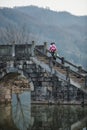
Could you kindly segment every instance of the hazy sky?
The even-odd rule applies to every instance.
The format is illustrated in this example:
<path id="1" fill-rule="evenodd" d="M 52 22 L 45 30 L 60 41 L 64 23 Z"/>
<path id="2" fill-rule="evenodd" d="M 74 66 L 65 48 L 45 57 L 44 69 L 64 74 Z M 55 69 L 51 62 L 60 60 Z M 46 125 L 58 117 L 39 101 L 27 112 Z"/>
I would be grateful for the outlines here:
<path id="1" fill-rule="evenodd" d="M 48 7 L 53 10 L 60 11 L 67 11 L 75 15 L 87 15 L 87 0 L 0 0 L 0 6 L 3 7 L 10 7 L 19 6 L 34 5 L 41 7 Z"/>

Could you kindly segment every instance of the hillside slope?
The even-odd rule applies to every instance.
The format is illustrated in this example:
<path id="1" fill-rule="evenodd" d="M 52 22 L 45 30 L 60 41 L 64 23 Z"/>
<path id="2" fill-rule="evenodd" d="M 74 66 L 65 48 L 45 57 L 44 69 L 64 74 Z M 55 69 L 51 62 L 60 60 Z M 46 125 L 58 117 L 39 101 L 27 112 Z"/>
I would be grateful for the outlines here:
<path id="1" fill-rule="evenodd" d="M 75 16 L 67 12 L 56 12 L 51 10 L 40 8 L 33 6 L 29 6 L 25 7 L 17 7 L 12 9 L 8 8 L 6 8 L 0 9 L 0 44 L 6 44 L 6 42 L 5 38 L 7 34 L 8 30 L 5 30 L 9 27 L 10 30 L 14 28 L 15 28 L 15 33 L 14 33 L 15 35 L 17 30 L 18 35 L 19 37 L 20 32 L 24 32 L 23 36 L 27 34 L 27 38 L 22 39 L 18 41 L 16 37 L 16 43 L 19 43 L 20 41 L 25 42 L 27 41 L 28 42 L 29 38 L 32 40 L 36 40 L 37 44 L 41 44 L 45 41 L 47 41 L 49 46 L 49 43 L 53 41 L 56 42 L 57 48 L 58 46 L 58 51 L 60 56 L 64 56 L 67 60 L 71 60 L 73 62 L 77 64 L 81 64 L 85 67 L 87 67 L 87 62 L 86 64 L 87 58 L 87 16 Z M 32 38 L 28 37 L 28 35 L 32 36 Z M 8 42 L 11 42 L 11 40 L 8 40 Z"/>

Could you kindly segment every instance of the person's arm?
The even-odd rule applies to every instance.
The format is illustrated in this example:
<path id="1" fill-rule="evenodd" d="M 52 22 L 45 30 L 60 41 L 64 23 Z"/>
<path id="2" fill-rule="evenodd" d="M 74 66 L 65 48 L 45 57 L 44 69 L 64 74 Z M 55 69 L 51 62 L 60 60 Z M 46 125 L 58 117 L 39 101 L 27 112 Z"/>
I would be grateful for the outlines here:
<path id="1" fill-rule="evenodd" d="M 57 49 L 56 45 L 54 45 L 52 46 L 56 49 L 54 50 L 57 51 Z"/>
<path id="2" fill-rule="evenodd" d="M 51 47 L 52 47 L 50 44 L 49 51 L 51 51 Z"/>

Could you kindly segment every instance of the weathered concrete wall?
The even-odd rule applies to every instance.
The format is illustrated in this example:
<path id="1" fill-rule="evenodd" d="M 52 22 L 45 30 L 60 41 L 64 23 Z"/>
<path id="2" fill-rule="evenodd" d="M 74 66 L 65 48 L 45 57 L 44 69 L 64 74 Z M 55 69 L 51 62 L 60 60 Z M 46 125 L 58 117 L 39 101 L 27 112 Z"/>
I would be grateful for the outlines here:
<path id="1" fill-rule="evenodd" d="M 0 45 L 0 56 L 12 56 L 12 45 Z"/>
<path id="2" fill-rule="evenodd" d="M 4 58 L 7 60 L 10 58 L 8 57 L 15 57 L 20 59 L 21 61 L 21 58 L 25 57 L 29 58 L 27 57 L 34 56 L 34 53 L 35 43 L 33 40 L 30 44 L 26 43 L 28 44 L 19 44 L 5 45 L 0 45 L 0 58 Z M 2 60 L 4 59 L 0 59 Z M 11 61 L 11 58 L 10 59 Z"/>
<path id="3" fill-rule="evenodd" d="M 22 77 L 21 75 L 13 73 L 9 73 L 9 74 L 6 75 L 8 76 L 3 77 L 1 81 L 0 82 L 0 103 L 10 103 L 12 99 L 12 93 L 20 93 L 24 91 L 29 91 L 30 89 L 29 82 L 26 77 Z"/>
<path id="4" fill-rule="evenodd" d="M 0 103 L 10 103 L 11 101 L 11 90 L 7 88 L 5 88 L 2 86 L 0 86 Z"/>
<path id="5" fill-rule="evenodd" d="M 31 56 L 31 52 L 32 44 L 31 45 L 27 44 L 23 44 L 25 45 L 15 45 L 15 56 L 19 58 L 26 56 L 29 57 L 27 56 Z"/>

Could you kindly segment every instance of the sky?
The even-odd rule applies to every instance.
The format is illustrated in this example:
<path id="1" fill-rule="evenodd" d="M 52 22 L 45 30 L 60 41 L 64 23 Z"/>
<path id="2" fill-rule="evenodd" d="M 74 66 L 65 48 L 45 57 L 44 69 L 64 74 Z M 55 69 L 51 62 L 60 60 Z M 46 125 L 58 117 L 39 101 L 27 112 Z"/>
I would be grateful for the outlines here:
<path id="1" fill-rule="evenodd" d="M 87 15 L 87 0 L 0 0 L 0 7 L 8 7 L 23 6 L 34 5 L 39 7 L 50 8 L 51 10 L 60 11 L 67 11 L 73 14 L 78 16 L 78 15 L 82 16 L 83 15 Z"/>

